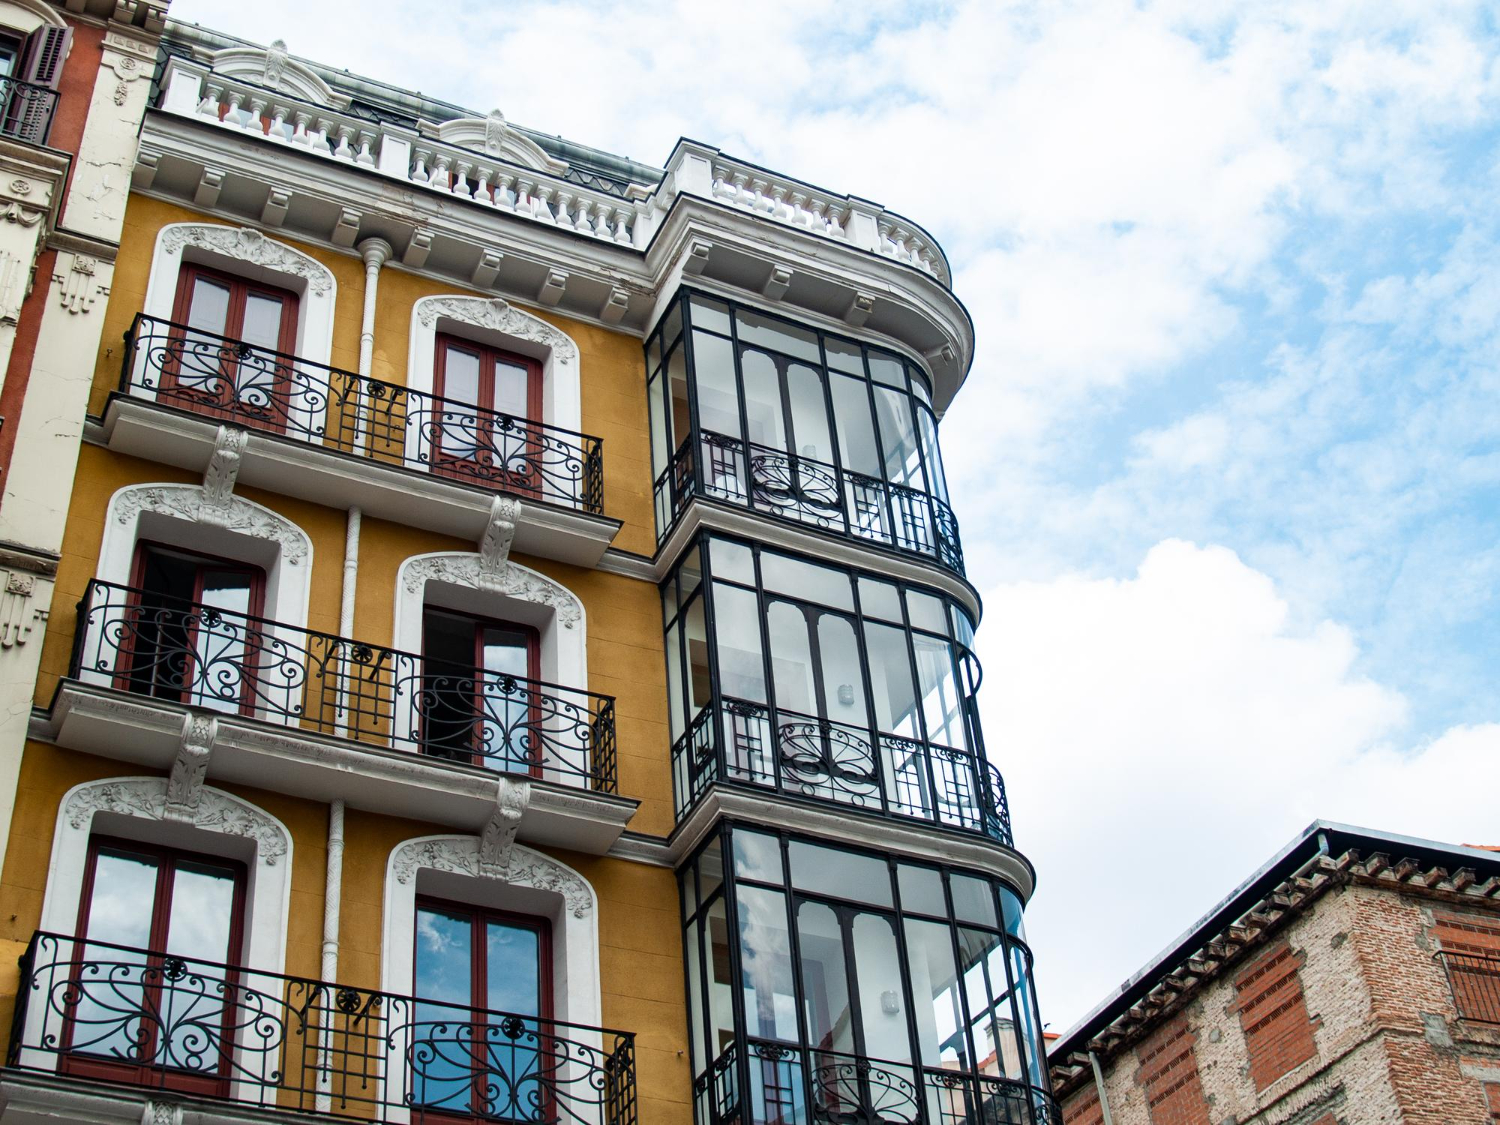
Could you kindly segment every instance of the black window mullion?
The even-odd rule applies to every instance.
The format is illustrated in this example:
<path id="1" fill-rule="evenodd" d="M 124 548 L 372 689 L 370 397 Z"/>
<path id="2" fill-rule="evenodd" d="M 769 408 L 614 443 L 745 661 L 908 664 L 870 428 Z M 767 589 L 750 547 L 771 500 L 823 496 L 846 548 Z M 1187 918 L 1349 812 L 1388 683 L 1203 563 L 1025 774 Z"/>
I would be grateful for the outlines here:
<path id="1" fill-rule="evenodd" d="M 941 823 L 936 771 L 933 764 L 934 744 L 927 726 L 920 666 L 915 658 L 914 631 L 911 625 L 906 596 L 907 587 L 903 584 L 897 586 L 902 626 L 905 638 L 916 701 L 916 716 L 923 773 L 926 777 L 933 824 Z"/>
<path id="2" fill-rule="evenodd" d="M 879 479 L 881 486 L 881 500 L 887 515 L 887 526 L 892 548 L 898 548 L 899 542 L 897 517 L 899 510 L 889 476 L 889 470 L 874 392 L 874 381 L 870 371 L 868 345 L 860 342 L 861 364 L 864 370 L 864 384 L 869 406 L 871 427 L 875 443 L 879 470 Z"/>
<path id="3" fill-rule="evenodd" d="M 881 728 L 878 720 L 873 691 L 873 680 L 865 634 L 865 622 L 859 590 L 859 571 L 846 569 L 849 578 L 854 608 L 854 624 L 857 648 L 861 664 L 862 685 L 867 701 L 867 727 L 870 737 L 872 763 L 880 800 L 880 806 L 883 813 L 889 813 L 890 797 L 889 787 L 893 779 L 889 777 L 885 768 Z"/>
<path id="4" fill-rule="evenodd" d="M 702 445 L 696 385 L 696 371 L 693 347 L 690 302 L 686 294 L 679 294 L 676 299 L 682 320 L 680 345 L 684 350 L 685 381 L 688 400 L 688 431 L 689 455 L 692 459 L 694 487 L 695 494 L 703 495 L 706 487 L 702 454 Z M 670 365 L 666 364 L 668 383 L 666 384 L 668 408 L 671 400 Z"/>
<path id="5" fill-rule="evenodd" d="M 840 447 L 840 432 L 837 426 L 837 419 L 832 400 L 832 375 L 826 357 L 825 333 L 814 331 L 817 340 L 827 429 L 830 439 L 830 452 L 834 468 L 835 486 L 838 496 L 838 504 L 845 535 L 852 535 L 852 523 Z"/>
<path id="6" fill-rule="evenodd" d="M 741 353 L 737 330 L 736 304 L 726 302 L 730 326 L 729 335 L 740 425 L 737 455 L 737 474 L 744 492 L 744 504 L 753 509 L 753 493 L 754 483 L 751 478 L 750 439 Z"/>
<path id="7" fill-rule="evenodd" d="M 923 1076 L 924 1066 L 915 1015 L 915 1005 L 920 998 L 915 996 L 911 978 L 910 951 L 906 942 L 905 917 L 902 908 L 896 859 L 887 858 L 887 870 L 895 912 L 896 941 L 904 1011 L 908 1030 L 909 1052 L 913 1074 L 916 1098 L 925 1113 Z M 930 1005 L 930 996 L 924 999 Z"/>
<path id="8" fill-rule="evenodd" d="M 796 1012 L 798 1046 L 796 1051 L 805 1107 L 814 1105 L 813 1095 L 807 1012 L 808 1003 L 802 978 L 802 961 L 797 913 L 798 892 L 793 887 L 789 857 L 789 838 L 783 833 L 778 833 L 777 837 L 782 866 L 782 891 L 787 929 L 792 983 Z M 778 785 L 779 789 L 779 766 L 778 762 Z"/>
<path id="9" fill-rule="evenodd" d="M 766 722 L 772 762 L 774 788 L 781 793 L 783 786 L 782 755 L 780 741 L 779 708 L 774 679 L 774 667 L 769 624 L 769 599 L 763 583 L 760 544 L 750 544 L 757 609 L 758 625 L 762 639 L 761 651 L 766 692 Z"/>

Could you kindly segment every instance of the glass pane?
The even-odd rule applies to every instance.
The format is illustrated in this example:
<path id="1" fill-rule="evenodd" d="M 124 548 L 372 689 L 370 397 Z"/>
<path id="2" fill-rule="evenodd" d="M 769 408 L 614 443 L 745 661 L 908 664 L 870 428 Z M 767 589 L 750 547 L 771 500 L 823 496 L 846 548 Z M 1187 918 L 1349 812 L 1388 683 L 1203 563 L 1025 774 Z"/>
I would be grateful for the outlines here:
<path id="1" fill-rule="evenodd" d="M 470 1011 L 473 1000 L 472 985 L 473 923 L 469 916 L 435 908 L 419 907 L 416 914 L 416 937 L 414 991 L 417 998 L 408 1057 L 413 1071 L 412 1095 L 417 1104 L 459 1111 L 468 1109 L 474 1088 L 473 1073 L 475 1051 Z"/>
<path id="2" fill-rule="evenodd" d="M 995 909 L 990 885 L 987 881 L 970 876 L 955 874 L 950 877 L 950 885 L 954 906 L 954 914 L 958 919 L 992 926 L 996 926 Z"/>
<path id="3" fill-rule="evenodd" d="M 478 353 L 445 344 L 442 398 L 446 401 L 438 405 L 441 451 L 450 457 L 472 459 L 476 457 L 480 447 L 477 407 L 480 393 L 480 376 Z"/>
<path id="4" fill-rule="evenodd" d="M 834 462 L 829 430 L 828 416 L 821 371 L 801 364 L 791 364 L 787 372 L 787 389 L 791 410 L 796 454 L 830 464 Z"/>
<path id="5" fill-rule="evenodd" d="M 715 637 L 717 646 L 721 687 L 724 696 L 762 703 L 766 702 L 765 678 L 761 647 L 760 622 L 757 599 L 752 591 L 716 583 L 714 588 Z"/>
<path id="6" fill-rule="evenodd" d="M 184 337 L 181 360 L 175 375 L 178 383 L 196 392 L 218 395 L 223 389 L 224 362 L 230 358 L 221 339 L 203 335 L 210 332 L 222 337 L 227 331 L 230 289 L 222 284 L 202 277 L 194 279 L 187 316 L 188 329 Z"/>
<path id="7" fill-rule="evenodd" d="M 841 723 L 865 727 L 868 723 L 862 671 L 858 646 L 852 621 L 827 613 L 819 616 L 818 631 L 824 699 L 827 713 L 825 717 Z"/>
<path id="8" fill-rule="evenodd" d="M 862 380 L 865 378 L 865 367 L 860 347 L 856 344 L 827 336 L 824 341 L 825 356 L 828 367 L 857 376 Z"/>
<path id="9" fill-rule="evenodd" d="M 1013 1007 L 1010 1002 L 1004 950 L 997 935 L 960 928 L 958 934 L 967 1017 L 974 1050 L 978 1058 L 985 1061 L 991 1072 L 1010 1079 L 1021 1079 L 1021 1058 L 1017 1042 Z"/>
<path id="10" fill-rule="evenodd" d="M 540 933 L 534 928 L 489 919 L 486 925 L 486 955 L 487 1007 L 492 1010 L 527 1016 L 540 1016 L 542 991 Z"/>
<path id="11" fill-rule="evenodd" d="M 903 912 L 915 912 L 943 917 L 948 915 L 940 873 L 933 869 L 903 864 L 898 868 L 898 881 Z"/>
<path id="12" fill-rule="evenodd" d="M 526 631 L 512 627 L 495 625 L 477 625 L 480 665 L 484 675 L 478 678 L 477 695 L 481 713 L 480 748 L 489 768 L 513 772 L 529 772 L 543 761 L 544 748 L 536 739 L 534 690 L 530 685 L 530 636 Z"/>
<path id="13" fill-rule="evenodd" d="M 905 395 L 889 388 L 876 386 L 875 391 L 876 414 L 878 419 L 885 463 L 885 479 L 893 483 L 920 490 L 923 486 L 917 439 L 912 419 L 910 403 Z"/>
<path id="14" fill-rule="evenodd" d="M 967 750 L 967 742 L 961 704 L 949 642 L 919 634 L 911 634 L 917 665 L 919 686 L 928 742 Z"/>
<path id="15" fill-rule="evenodd" d="M 678 346 L 669 356 L 665 377 L 670 395 L 670 439 L 674 452 L 690 439 L 690 405 L 688 393 L 686 360 L 684 346 Z"/>
<path id="16" fill-rule="evenodd" d="M 800 958 L 800 973 L 805 1000 L 808 1041 L 823 1049 L 852 1054 L 856 1048 L 841 930 L 834 909 L 820 903 L 804 902 L 798 905 L 797 918 Z"/>
<path id="17" fill-rule="evenodd" d="M 804 715 L 817 715 L 816 694 L 807 622 L 802 610 L 785 602 L 776 601 L 770 605 L 767 620 L 777 704 L 779 710 L 797 712 Z"/>
<path id="18" fill-rule="evenodd" d="M 745 399 L 746 421 L 748 428 L 747 439 L 752 443 L 778 450 L 786 450 L 786 439 L 782 406 L 780 382 L 773 360 L 763 353 L 748 350 L 742 352 L 741 362 Z"/>
<path id="19" fill-rule="evenodd" d="M 834 415 L 837 424 L 841 462 L 844 469 L 878 479 L 881 477 L 881 463 L 876 441 L 867 384 L 864 380 L 834 375 L 831 386 Z"/>
<path id="20" fill-rule="evenodd" d="M 764 882 L 779 884 L 783 883 L 781 851 L 778 839 L 772 836 L 736 828 L 733 835 L 736 876 Z"/>
<path id="21" fill-rule="evenodd" d="M 917 717 L 917 700 L 905 630 L 867 621 L 864 627 L 869 666 L 869 680 L 874 700 L 876 725 L 880 731 L 919 740 L 921 735 Z"/>
<path id="22" fill-rule="evenodd" d="M 712 1054 L 717 1057 L 734 1039 L 733 1012 L 733 987 L 728 926 L 724 899 L 721 895 L 709 908 L 705 917 L 705 956 L 709 971 L 709 996 L 710 1028 Z"/>
<path id="23" fill-rule="evenodd" d="M 480 358 L 476 352 L 449 344 L 445 346 L 444 365 L 443 396 L 451 402 L 477 405 L 479 400 Z"/>
<path id="24" fill-rule="evenodd" d="M 929 380 L 925 372 L 915 365 L 907 364 L 907 370 L 910 388 L 915 397 L 920 401 L 929 405 L 931 401 L 929 386 Z"/>
<path id="25" fill-rule="evenodd" d="M 691 1067 L 695 1076 L 707 1065 L 705 1042 L 705 1023 L 707 1014 L 704 1007 L 704 968 L 700 960 L 701 951 L 700 925 L 695 919 L 687 925 L 685 947 L 686 947 L 690 1029 Z"/>
<path id="26" fill-rule="evenodd" d="M 1011 948 L 1011 963 L 1016 989 L 1016 1005 L 1021 1023 L 1019 1036 L 1024 1044 L 1030 1081 L 1034 1086 L 1045 1087 L 1046 1081 L 1045 1051 L 1042 1029 L 1038 1022 L 1031 973 L 1025 952 L 1018 948 Z"/>
<path id="27" fill-rule="evenodd" d="M 261 294 L 251 293 L 246 296 L 243 323 L 240 336 L 243 341 L 253 346 L 270 350 L 279 350 L 284 307 L 283 299 Z"/>
<path id="28" fill-rule="evenodd" d="M 491 407 L 496 412 L 523 419 L 530 418 L 530 371 L 527 366 L 496 358 L 494 365 L 494 398 Z"/>
<path id="29" fill-rule="evenodd" d="M 703 431 L 739 438 L 741 434 L 739 407 L 731 343 L 727 339 L 696 331 L 693 338 L 694 359 L 700 426 Z"/>
<path id="30" fill-rule="evenodd" d="M 665 378 L 657 374 L 650 381 L 648 388 L 648 407 L 649 411 L 652 455 L 652 471 L 654 480 L 660 477 L 667 467 L 668 460 L 673 451 L 667 440 L 664 389 Z"/>
<path id="31" fill-rule="evenodd" d="M 253 678 L 254 669 L 248 665 L 252 655 L 248 624 L 242 617 L 218 617 L 209 613 L 199 614 L 195 642 L 195 662 L 190 703 L 227 713 L 238 713 L 246 689 L 247 673 Z M 242 571 L 204 569 L 202 573 L 202 604 L 213 609 L 240 615 L 248 614 L 251 602 L 251 577 Z"/>
<path id="32" fill-rule="evenodd" d="M 682 735 L 685 729 L 685 703 L 681 663 L 682 657 L 680 637 L 680 626 L 675 622 L 667 629 L 665 643 L 669 700 L 669 720 L 671 737 L 674 744 Z"/>
<path id="33" fill-rule="evenodd" d="M 965 1021 L 949 926 L 941 923 L 907 919 L 904 924 L 910 967 L 912 994 L 920 1057 L 924 1065 L 967 1070 L 970 1066 L 964 1032 Z"/>
<path id="34" fill-rule="evenodd" d="M 661 336 L 663 347 L 670 347 L 680 333 L 682 326 L 682 313 L 680 304 L 674 303 L 663 321 Z"/>
<path id="35" fill-rule="evenodd" d="M 910 590 L 907 594 L 907 604 L 910 623 L 913 628 L 926 630 L 947 636 L 949 630 L 943 602 L 934 596 Z"/>
<path id="36" fill-rule="evenodd" d="M 157 1062 L 179 1069 L 214 1072 L 229 1061 L 233 1047 L 223 1036 L 226 975 L 222 966 L 197 961 L 193 955 L 219 963 L 237 959 L 229 946 L 233 913 L 235 883 L 233 873 L 221 868 L 180 865 L 174 873 L 166 951 L 185 959 L 189 972 L 178 978 L 163 974 Z"/>
<path id="37" fill-rule="evenodd" d="M 853 611 L 853 597 L 849 575 L 841 571 L 805 562 L 772 552 L 762 552 L 761 561 L 763 585 L 767 591 L 787 594 L 801 601 L 810 601 L 849 611 Z"/>
<path id="38" fill-rule="evenodd" d="M 698 861 L 699 873 L 699 888 L 701 900 L 707 902 L 722 884 L 724 879 L 724 867 L 721 843 L 716 839 L 705 847 Z"/>
<path id="39" fill-rule="evenodd" d="M 709 663 L 708 643 L 704 599 L 700 596 L 693 601 L 685 613 L 684 626 L 686 640 L 689 698 L 689 723 L 711 701 L 712 681 Z"/>
<path id="40" fill-rule="evenodd" d="M 877 906 L 891 907 L 892 903 L 889 872 L 884 860 L 876 857 L 793 840 L 788 849 L 793 885 L 799 889 Z"/>
<path id="41" fill-rule="evenodd" d="M 1021 899 L 1015 892 L 1002 883 L 998 888 L 1006 933 L 1025 941 Z"/>
<path id="42" fill-rule="evenodd" d="M 923 455 L 930 484 L 929 492 L 941 499 L 946 500 L 947 496 L 945 481 L 942 471 L 937 435 L 937 426 L 931 414 L 925 409 L 918 407 L 916 412 Z"/>
<path id="43" fill-rule="evenodd" d="M 691 306 L 691 320 L 694 328 L 708 329 L 726 336 L 730 335 L 730 323 L 728 307 L 720 302 L 710 300 L 696 295 L 690 298 Z"/>
<path id="44" fill-rule="evenodd" d="M 239 402 L 252 409 L 266 410 L 271 408 L 278 371 L 276 358 L 258 353 L 237 359 L 235 393 Z M 281 298 L 252 293 L 247 295 L 240 339 L 253 346 L 271 351 L 279 351 L 284 304 Z"/>
<path id="45" fill-rule="evenodd" d="M 735 312 L 738 339 L 743 343 L 755 344 L 784 354 L 815 363 L 821 362 L 817 338 L 814 333 L 740 308 Z"/>
<path id="46" fill-rule="evenodd" d="M 221 283 L 201 277 L 194 279 L 187 320 L 189 327 L 222 335 L 226 334 L 230 292 L 229 288 Z"/>
<path id="47" fill-rule="evenodd" d="M 911 1050 L 902 993 L 902 980 L 893 920 L 885 916 L 861 913 L 854 918 L 851 930 L 854 944 L 856 973 L 865 1053 L 868 1057 L 895 1062 L 910 1062 Z"/>
<path id="48" fill-rule="evenodd" d="M 871 348 L 868 358 L 869 369 L 872 378 L 879 382 L 898 388 L 905 389 L 904 364 L 896 357 Z"/>
<path id="49" fill-rule="evenodd" d="M 861 615 L 868 617 L 874 617 L 898 623 L 903 622 L 899 594 L 896 587 L 889 583 L 860 576 L 858 583 Z"/>
<path id="50" fill-rule="evenodd" d="M 754 586 L 754 572 L 752 551 L 749 546 L 715 537 L 711 542 L 710 559 L 714 577 L 718 579 L 728 579 Z"/>
<path id="51" fill-rule="evenodd" d="M 149 945 L 158 878 L 158 865 L 153 858 L 100 851 L 97 856 L 86 931 L 87 938 L 129 947 L 125 950 L 87 946 L 81 956 L 97 970 L 80 976 L 77 1002 L 72 1009 L 69 1031 L 71 1050 L 117 1057 L 133 1057 L 139 1048 L 140 1011 L 145 998 L 141 983 L 146 950 Z"/>
<path id="52" fill-rule="evenodd" d="M 737 893 L 741 963 L 746 1023 L 749 1036 L 797 1041 L 796 1003 L 792 978 L 792 965 L 784 894 L 753 887 L 740 887 Z"/>

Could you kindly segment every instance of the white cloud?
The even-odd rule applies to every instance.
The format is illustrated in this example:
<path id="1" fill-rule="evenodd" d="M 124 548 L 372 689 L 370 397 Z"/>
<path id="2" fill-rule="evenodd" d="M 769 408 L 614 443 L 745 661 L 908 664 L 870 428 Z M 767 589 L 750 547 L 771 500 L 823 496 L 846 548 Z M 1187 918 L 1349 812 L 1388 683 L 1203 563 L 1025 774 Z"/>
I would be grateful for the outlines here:
<path id="1" fill-rule="evenodd" d="M 1131 579 L 1059 578 L 1051 582 L 1005 584 L 986 592 L 986 625 L 978 641 L 985 672 L 984 724 L 990 752 L 1005 774 L 1019 845 L 1040 869 L 1039 891 L 1027 918 L 1037 948 L 1044 1017 L 1062 1031 L 1312 820 L 1320 817 L 1437 839 L 1496 842 L 1492 793 L 1500 779 L 1500 725 L 1456 728 L 1425 745 L 1401 748 L 1408 705 L 1401 694 L 1356 672 L 1358 651 L 1349 631 L 1327 620 L 1300 628 L 1270 579 L 1227 550 L 1168 539 L 1152 548 Z"/>

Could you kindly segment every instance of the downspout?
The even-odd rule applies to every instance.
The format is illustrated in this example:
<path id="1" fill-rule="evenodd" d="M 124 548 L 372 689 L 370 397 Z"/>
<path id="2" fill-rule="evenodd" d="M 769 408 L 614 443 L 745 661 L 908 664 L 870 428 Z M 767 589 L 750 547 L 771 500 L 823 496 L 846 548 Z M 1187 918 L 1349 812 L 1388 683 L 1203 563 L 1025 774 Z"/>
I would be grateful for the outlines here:
<path id="1" fill-rule="evenodd" d="M 366 379 L 370 377 L 373 360 L 373 349 L 379 274 L 381 268 L 394 253 L 392 245 L 383 239 L 371 237 L 361 242 L 357 248 L 365 264 L 365 282 L 358 369 L 358 374 Z"/>
<path id="2" fill-rule="evenodd" d="M 1101 1065 L 1098 1056 L 1094 1051 L 1090 1050 L 1089 1055 L 1102 1116 L 1102 1125 L 1113 1125 L 1112 1116 L 1109 1106 Z"/>

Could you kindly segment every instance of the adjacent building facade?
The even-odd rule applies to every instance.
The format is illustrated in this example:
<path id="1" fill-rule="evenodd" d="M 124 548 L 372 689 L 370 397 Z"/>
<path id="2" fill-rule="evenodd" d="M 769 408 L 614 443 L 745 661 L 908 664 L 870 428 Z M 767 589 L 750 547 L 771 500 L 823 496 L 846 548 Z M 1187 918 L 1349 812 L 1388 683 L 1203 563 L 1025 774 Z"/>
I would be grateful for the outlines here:
<path id="1" fill-rule="evenodd" d="M 21 971 L 0 981 L 12 1010 L 0 1119 L 179 1122 L 315 1115 L 387 1121 L 1010 1123 L 1056 1125 L 1021 914 L 1035 876 L 1013 843 L 1002 781 L 982 742 L 972 641 L 980 610 L 946 492 L 936 428 L 972 361 L 972 329 L 939 246 L 912 221 L 683 140 L 656 169 L 290 55 L 158 18 L 149 4 L 118 4 L 100 25 L 32 0 L 0 0 L 76 24 L 88 28 L 145 45 L 136 65 L 95 57 L 92 103 L 117 108 L 88 191 L 94 265 L 54 265 L 30 375 L 0 521 L 47 512 L 56 593 L 24 644 L 38 666 L 19 686 L 0 930 Z"/>
<path id="2" fill-rule="evenodd" d="M 1051 1047 L 1052 1076 L 1069 1125 L 1483 1125 L 1500 1120 L 1500 854 L 1316 822 L 1202 921 Z"/>

